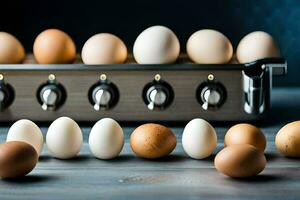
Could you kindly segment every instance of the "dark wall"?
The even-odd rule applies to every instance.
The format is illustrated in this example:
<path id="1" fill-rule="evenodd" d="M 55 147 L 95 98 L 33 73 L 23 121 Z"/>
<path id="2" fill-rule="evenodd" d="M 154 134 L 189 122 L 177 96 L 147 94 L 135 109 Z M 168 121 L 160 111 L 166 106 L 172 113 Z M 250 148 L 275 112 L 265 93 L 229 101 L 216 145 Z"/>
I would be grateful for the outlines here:
<path id="1" fill-rule="evenodd" d="M 133 0 L 105 1 L 101 0 L 95 1 L 90 0 L 70 1 L 63 0 L 57 1 L 7 0 L 9 1 L 2 1 L 0 7 L 0 29 L 11 33 L 17 36 L 22 42 L 28 52 L 32 52 L 32 45 L 35 38 L 42 30 L 53 27 L 62 29 L 71 35 L 75 41 L 79 51 L 86 40 L 92 35 L 99 32 L 110 32 L 115 34 L 122 38 L 131 50 L 135 39 L 140 32 L 149 26 L 158 24 L 167 26 L 172 29 L 178 36 L 181 42 L 182 47 L 182 51 L 185 51 L 185 43 L 190 35 L 195 31 L 199 29 L 208 28 L 216 29 L 222 32 L 230 38 L 235 48 L 240 39 L 246 34 L 252 31 L 259 30 L 263 30 L 272 34 L 278 42 L 283 55 L 289 61 L 289 73 L 287 77 L 281 78 L 276 78 L 275 85 L 284 86 L 300 86 L 300 78 L 297 77 L 300 72 L 300 51 L 300 0 L 294 0 L 212 0 L 208 1 L 198 0 Z"/>

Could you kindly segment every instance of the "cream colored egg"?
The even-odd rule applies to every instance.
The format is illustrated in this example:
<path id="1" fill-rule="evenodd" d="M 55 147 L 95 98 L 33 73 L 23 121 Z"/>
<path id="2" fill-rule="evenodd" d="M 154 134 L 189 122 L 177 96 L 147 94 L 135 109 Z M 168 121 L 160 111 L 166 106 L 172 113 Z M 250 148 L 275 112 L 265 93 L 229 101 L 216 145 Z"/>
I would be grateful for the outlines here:
<path id="1" fill-rule="evenodd" d="M 24 48 L 21 43 L 17 38 L 10 34 L 5 32 L 0 32 L 0 64 L 15 64 L 20 63 L 24 60 L 25 56 L 25 52 Z"/>
<path id="2" fill-rule="evenodd" d="M 174 32 L 168 28 L 163 26 L 152 26 L 143 31 L 137 38 L 134 44 L 133 51 L 134 57 L 136 61 L 140 64 L 165 64 L 174 63 L 177 59 L 179 55 L 180 51 L 180 44 L 178 39 Z"/>
<path id="3" fill-rule="evenodd" d="M 198 118 L 191 120 L 185 127 L 182 136 L 182 145 L 185 152 L 191 157 L 195 159 L 203 159 L 211 155 L 215 149 L 217 145 L 217 136 L 215 131 L 213 127 L 206 121 L 202 119 Z"/>
<path id="4" fill-rule="evenodd" d="M 231 60 L 233 53 L 233 48 L 231 43 L 227 37 L 223 34 L 217 31 L 209 29 L 204 29 L 196 32 L 192 34 L 188 40 L 186 48 L 188 56 L 193 62 L 201 64 L 222 64 L 227 63 Z"/>
<path id="5" fill-rule="evenodd" d="M 279 57 L 280 53 L 279 49 L 271 35 L 265 32 L 260 31 L 256 31 L 248 34 L 239 42 L 236 53 L 238 61 L 241 63 L 245 63 L 254 61 L 260 59 L 272 57 Z"/>
<path id="6" fill-rule="evenodd" d="M 46 137 L 46 143 L 49 151 L 52 156 L 61 159 L 69 159 L 75 157 L 79 152 L 81 148 L 83 140 L 83 136 L 80 128 L 76 122 L 70 118 L 68 117 L 60 117 L 53 122 L 48 129 Z"/>
<path id="7" fill-rule="evenodd" d="M 111 159 L 117 157 L 120 153 L 123 147 L 124 143 L 124 136 L 123 131 L 119 124 L 114 120 L 110 118 L 106 118 L 99 120 L 92 128 L 89 137 L 89 145 L 90 149 L 94 156 L 100 159 Z"/>
<path id="8" fill-rule="evenodd" d="M 44 142 L 43 135 L 40 128 L 33 122 L 29 120 L 25 119 L 21 119 L 14 123 L 10 128 L 8 132 L 6 142 L 13 141 L 20 141 L 25 142 L 33 146 L 39 155 L 41 154 L 43 147 Z"/>
<path id="9" fill-rule="evenodd" d="M 123 63 L 126 61 L 127 57 L 127 49 L 123 41 L 115 35 L 107 33 L 101 33 L 93 36 L 87 40 L 83 47 L 81 55 L 82 59 L 85 64 L 118 64 Z"/>

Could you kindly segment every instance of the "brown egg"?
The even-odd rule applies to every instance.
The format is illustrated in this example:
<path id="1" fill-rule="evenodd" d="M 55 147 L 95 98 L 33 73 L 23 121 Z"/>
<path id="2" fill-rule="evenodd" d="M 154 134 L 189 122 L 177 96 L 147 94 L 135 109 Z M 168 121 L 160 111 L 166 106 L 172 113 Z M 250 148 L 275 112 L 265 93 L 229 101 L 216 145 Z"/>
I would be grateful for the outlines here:
<path id="1" fill-rule="evenodd" d="M 16 141 L 10 141 L 12 142 L 7 142 L 3 144 L 0 144 L 0 177 L 5 178 L 12 178 L 24 176 L 33 170 L 33 169 L 36 165 L 38 160 L 38 155 L 34 148 L 31 145 L 24 142 Z"/>
<path id="2" fill-rule="evenodd" d="M 236 178 L 242 178 L 254 176 L 260 173 L 265 168 L 266 164 L 266 159 L 263 153 L 252 145 L 244 144 L 238 144 L 232 145 L 227 147 L 222 150 L 216 155 L 214 163 L 217 170 L 222 173 L 228 176 Z"/>
<path id="3" fill-rule="evenodd" d="M 76 47 L 71 37 L 64 32 L 60 30 L 54 29 L 48 29 L 39 34 L 35 40 L 34 44 L 33 49 L 34 56 L 37 62 L 41 64 L 60 64 L 69 63 L 73 62 L 76 56 Z"/>
<path id="4" fill-rule="evenodd" d="M 150 159 L 154 159 L 163 157 L 168 155 L 173 151 L 176 146 L 176 137 L 172 131 L 168 128 L 162 125 L 149 123 L 150 124 L 146 124 L 142 125 L 135 129 L 131 135 L 130 140 L 130 144 L 133 151 L 137 156 Z"/>
<path id="5" fill-rule="evenodd" d="M 276 148 L 277 148 L 279 152 L 288 157 L 300 157 L 300 121 L 296 121 L 286 125 L 280 129 L 276 136 L 275 141 Z"/>
<path id="6" fill-rule="evenodd" d="M 16 38 L 12 35 L 8 33 L 4 32 L 0 32 L 0 64 L 16 64 L 20 63 L 24 60 L 25 56 L 25 52 L 24 48 L 18 39 Z"/>
<path id="7" fill-rule="evenodd" d="M 266 139 L 264 135 L 260 129 L 255 126 L 249 124 L 241 123 L 243 124 L 238 124 L 231 127 L 227 132 L 224 139 L 225 146 L 229 146 L 233 144 L 248 144 L 252 145 L 262 151 L 264 151 L 266 147 Z"/>

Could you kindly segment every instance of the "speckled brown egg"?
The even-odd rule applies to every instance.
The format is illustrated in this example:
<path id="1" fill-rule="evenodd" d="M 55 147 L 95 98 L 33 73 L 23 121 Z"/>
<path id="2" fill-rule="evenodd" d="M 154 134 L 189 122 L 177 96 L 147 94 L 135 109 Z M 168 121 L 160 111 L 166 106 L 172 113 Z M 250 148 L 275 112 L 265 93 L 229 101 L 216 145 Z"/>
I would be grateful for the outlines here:
<path id="1" fill-rule="evenodd" d="M 62 64 L 69 63 L 73 62 L 76 56 L 76 48 L 75 44 L 69 35 L 62 31 L 57 29 L 48 29 L 39 34 L 35 40 L 34 44 L 33 49 L 34 56 L 37 62 L 41 64 Z"/>
<path id="2" fill-rule="evenodd" d="M 176 145 L 176 137 L 172 131 L 168 128 L 164 126 L 158 124 L 148 123 L 150 124 L 145 124 L 140 126 L 135 129 L 131 135 L 130 140 L 130 144 L 133 151 L 137 156 L 144 158 L 151 159 L 155 159 L 163 157 L 168 155 L 175 149 Z"/>
<path id="3" fill-rule="evenodd" d="M 225 146 L 229 146 L 233 144 L 248 144 L 252 145 L 262 151 L 264 151 L 266 147 L 266 139 L 264 135 L 260 129 L 253 125 L 244 123 L 243 123 L 232 126 L 232 127 L 228 130 L 225 136 L 224 140 Z"/>
<path id="4" fill-rule="evenodd" d="M 38 160 L 38 155 L 34 147 L 27 143 L 18 141 L 12 141 L 0 145 L 0 177 L 3 178 L 12 178 L 24 176 L 33 170 L 33 169 L 36 165 Z"/>
<path id="5" fill-rule="evenodd" d="M 217 170 L 222 173 L 228 176 L 235 178 L 242 178 L 251 177 L 256 175 L 263 171 L 266 165 L 266 159 L 262 151 L 258 150 L 258 149 L 251 145 L 245 144 L 235 144 L 237 145 L 232 145 L 225 148 L 218 153 L 215 158 L 214 163 Z"/>
<path id="6" fill-rule="evenodd" d="M 300 157 L 300 121 L 296 121 L 288 124 L 281 128 L 277 134 L 275 140 L 276 147 L 279 152 L 285 156 L 290 157 Z"/>

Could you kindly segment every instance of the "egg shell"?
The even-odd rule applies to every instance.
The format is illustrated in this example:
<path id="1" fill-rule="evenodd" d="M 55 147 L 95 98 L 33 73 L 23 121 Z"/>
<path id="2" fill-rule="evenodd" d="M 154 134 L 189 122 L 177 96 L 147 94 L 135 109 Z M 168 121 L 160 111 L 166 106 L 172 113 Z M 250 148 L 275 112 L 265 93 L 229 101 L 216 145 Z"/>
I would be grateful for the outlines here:
<path id="1" fill-rule="evenodd" d="M 227 63 L 231 60 L 233 53 L 233 48 L 231 43 L 229 39 L 223 34 L 215 30 L 208 29 L 204 29 L 196 32 L 191 35 L 187 42 L 186 48 L 188 57 L 195 63 L 204 64 L 223 64 Z"/>
<path id="2" fill-rule="evenodd" d="M 195 159 L 202 159 L 207 157 L 211 155 L 215 149 L 217 145 L 217 135 L 213 127 L 206 121 L 202 119 L 198 118 L 190 121 L 185 127 L 182 136 L 182 145 L 185 152 L 191 157 Z"/>
<path id="3" fill-rule="evenodd" d="M 274 57 L 278 57 L 280 56 L 280 52 L 278 47 L 276 43 L 271 35 L 265 32 L 261 31 L 258 31 L 250 33 L 243 38 L 242 38 L 237 47 L 236 54 L 237 58 L 240 63 L 246 63 L 254 61 L 260 59 Z"/>
<path id="4" fill-rule="evenodd" d="M 224 138 L 224 142 L 225 146 L 229 146 L 233 144 L 248 144 L 252 145 L 257 148 L 263 152 L 265 152 L 264 151 L 266 147 L 266 140 L 265 136 L 261 130 L 255 126 L 250 124 L 243 123 L 232 126 L 228 131 L 227 131 Z"/>
<path id="5" fill-rule="evenodd" d="M 43 135 L 41 129 L 33 122 L 29 120 L 25 119 L 21 119 L 14 123 L 10 128 L 8 132 L 6 142 L 13 141 L 22 141 L 27 143 L 33 146 L 39 155 L 41 154 L 43 148 L 44 142 Z"/>
<path id="6" fill-rule="evenodd" d="M 49 127 L 47 132 L 46 139 L 46 143 L 49 151 L 52 156 L 61 159 L 69 159 L 75 157 L 80 151 L 82 144 L 83 140 L 83 136 L 80 128 L 76 122 L 72 119 L 68 117 L 61 117 L 52 122 L 52 123 Z"/>
<path id="7" fill-rule="evenodd" d="M 106 33 L 101 33 L 93 36 L 86 41 L 82 49 L 82 54 L 81 52 L 82 59 L 85 64 L 120 64 L 125 62 L 127 58 L 127 49 L 123 41 L 118 37 L 112 34 Z"/>
<path id="8" fill-rule="evenodd" d="M 89 135 L 89 145 L 90 149 L 94 156 L 100 159 L 110 159 L 114 158 L 119 155 L 123 147 L 124 143 L 124 136 L 123 131 L 120 125 L 114 120 L 110 118 L 105 118 L 100 120 L 93 126 Z"/>
<path id="9" fill-rule="evenodd" d="M 16 141 L 11 141 L 0 145 L 0 177 L 3 178 L 14 178 L 24 176 L 33 170 L 36 165 L 38 161 L 38 155 L 35 149 L 29 144 L 24 142 Z"/>
<path id="10" fill-rule="evenodd" d="M 226 147 L 219 152 L 216 156 L 214 162 L 216 169 L 220 172 L 228 176 L 235 178 L 243 178 L 255 176 L 261 172 L 262 172 L 266 165 L 266 159 L 262 151 L 258 150 L 258 149 L 251 145 L 245 144 L 237 144 Z"/>
<path id="11" fill-rule="evenodd" d="M 278 151 L 285 156 L 290 157 L 300 158 L 300 121 L 296 121 L 294 122 L 289 123 L 281 128 L 276 135 L 275 140 L 275 144 Z"/>
<path id="12" fill-rule="evenodd" d="M 164 126 L 157 124 L 149 123 L 140 126 L 136 128 L 133 132 L 130 137 L 130 144 L 133 151 L 137 156 L 144 158 L 151 159 L 155 159 L 167 156 L 168 155 L 175 149 L 176 145 L 176 137 L 172 131 L 168 128 Z"/>
<path id="13" fill-rule="evenodd" d="M 153 26 L 148 28 L 141 33 L 137 38 L 134 44 L 133 51 L 134 57 L 138 64 L 167 64 L 174 63 L 177 59 L 179 55 L 180 51 L 180 44 L 178 39 L 174 32 L 168 28 L 164 26 L 160 26 L 156 25 L 158 26 Z"/>
<path id="14" fill-rule="evenodd" d="M 75 44 L 70 36 L 64 32 L 60 30 L 56 29 L 49 29 L 44 31 L 38 35 L 34 42 L 33 51 L 34 56 L 36 60 L 39 64 L 59 64 L 72 63 L 74 60 L 76 56 L 76 48 Z"/>
<path id="15" fill-rule="evenodd" d="M 0 64 L 16 64 L 20 63 L 24 60 L 25 56 L 25 52 L 24 48 L 21 43 L 17 38 L 10 34 L 5 32 L 0 32 Z"/>

